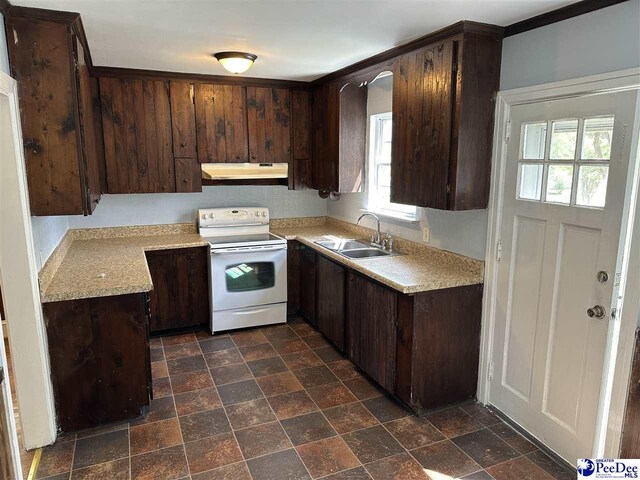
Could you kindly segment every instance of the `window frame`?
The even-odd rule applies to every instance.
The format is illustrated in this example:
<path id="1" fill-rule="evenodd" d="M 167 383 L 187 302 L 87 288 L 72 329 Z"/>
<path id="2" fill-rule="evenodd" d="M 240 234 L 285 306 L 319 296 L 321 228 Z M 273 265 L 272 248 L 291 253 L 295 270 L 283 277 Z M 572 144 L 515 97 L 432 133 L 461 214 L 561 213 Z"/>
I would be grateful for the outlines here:
<path id="1" fill-rule="evenodd" d="M 395 204 L 392 201 L 379 203 L 376 199 L 380 198 L 378 184 L 378 174 L 379 166 L 383 165 L 387 165 L 391 168 L 391 159 L 387 162 L 380 162 L 380 154 L 383 142 L 382 137 L 383 122 L 392 122 L 392 112 L 382 112 L 369 115 L 369 120 L 367 129 L 369 139 L 367 157 L 367 196 L 366 198 L 367 210 L 381 216 L 386 217 L 392 220 L 412 224 L 419 223 L 418 216 L 418 207 L 409 205 Z M 403 206 L 405 211 L 402 209 L 384 208 L 386 204 Z"/>

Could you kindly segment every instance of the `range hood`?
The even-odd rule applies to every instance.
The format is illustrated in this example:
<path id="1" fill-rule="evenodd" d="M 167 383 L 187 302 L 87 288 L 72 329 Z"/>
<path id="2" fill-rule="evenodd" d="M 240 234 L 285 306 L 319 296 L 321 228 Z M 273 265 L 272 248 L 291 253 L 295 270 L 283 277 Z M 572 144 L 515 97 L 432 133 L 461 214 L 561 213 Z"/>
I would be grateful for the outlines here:
<path id="1" fill-rule="evenodd" d="M 201 163 L 202 178 L 210 180 L 236 180 L 267 179 L 288 178 L 288 163 L 261 164 L 257 163 Z"/>

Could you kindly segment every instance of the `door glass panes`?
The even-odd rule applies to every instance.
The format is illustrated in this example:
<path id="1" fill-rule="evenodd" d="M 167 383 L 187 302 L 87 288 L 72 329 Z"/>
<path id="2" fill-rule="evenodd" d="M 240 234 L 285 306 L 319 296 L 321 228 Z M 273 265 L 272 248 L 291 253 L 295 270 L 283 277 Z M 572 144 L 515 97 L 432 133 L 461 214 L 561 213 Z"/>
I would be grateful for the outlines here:
<path id="1" fill-rule="evenodd" d="M 611 156 L 611 143 L 613 134 L 614 116 L 600 117 L 588 118 L 584 121 L 581 159 L 590 160 L 610 160 Z"/>
<path id="2" fill-rule="evenodd" d="M 523 164 L 522 163 L 520 173 L 519 198 L 531 200 L 540 200 L 541 196 L 543 173 L 543 164 Z"/>
<path id="3" fill-rule="evenodd" d="M 573 160 L 575 157 L 576 144 L 578 128 L 578 119 L 569 119 L 571 120 L 552 121 L 552 127 L 551 142 L 550 146 L 549 159 L 554 160 Z"/>
<path id="4" fill-rule="evenodd" d="M 572 184 L 573 176 L 573 165 L 568 165 L 549 165 L 547 177 L 546 197 L 546 201 L 552 203 L 558 203 L 569 204 L 571 199 Z"/>
<path id="5" fill-rule="evenodd" d="M 273 287 L 275 283 L 275 266 L 273 262 L 248 262 L 244 263 L 228 265 L 225 269 L 226 288 L 228 292 L 238 292 L 264 289 Z"/>
<path id="6" fill-rule="evenodd" d="M 583 165 L 579 167 L 576 203 L 577 205 L 593 207 L 604 207 L 606 198 L 608 173 L 609 165 Z"/>
<path id="7" fill-rule="evenodd" d="M 516 196 L 520 200 L 595 208 L 603 208 L 606 203 L 607 185 L 615 116 L 610 114 L 596 117 L 560 119 L 552 119 L 548 121 L 537 121 L 523 124 L 522 129 L 517 189 Z"/>
<path id="8" fill-rule="evenodd" d="M 539 122 L 535 123 L 524 124 L 523 137 L 524 138 L 523 145 L 523 149 L 522 158 L 526 160 L 540 160 L 545 158 L 545 146 L 546 140 L 547 122 Z"/>

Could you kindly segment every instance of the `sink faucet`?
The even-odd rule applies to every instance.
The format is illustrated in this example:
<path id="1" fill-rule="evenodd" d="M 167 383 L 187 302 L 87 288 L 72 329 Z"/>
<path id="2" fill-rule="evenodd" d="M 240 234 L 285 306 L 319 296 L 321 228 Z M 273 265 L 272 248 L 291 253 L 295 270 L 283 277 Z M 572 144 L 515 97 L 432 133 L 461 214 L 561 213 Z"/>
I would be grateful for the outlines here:
<path id="1" fill-rule="evenodd" d="M 359 225 L 361 220 L 366 216 L 370 216 L 374 218 L 377 223 L 377 234 L 372 235 L 371 241 L 371 245 L 382 248 L 382 237 L 380 227 L 380 221 L 377 215 L 370 212 L 365 212 L 358 218 L 357 223 Z"/>

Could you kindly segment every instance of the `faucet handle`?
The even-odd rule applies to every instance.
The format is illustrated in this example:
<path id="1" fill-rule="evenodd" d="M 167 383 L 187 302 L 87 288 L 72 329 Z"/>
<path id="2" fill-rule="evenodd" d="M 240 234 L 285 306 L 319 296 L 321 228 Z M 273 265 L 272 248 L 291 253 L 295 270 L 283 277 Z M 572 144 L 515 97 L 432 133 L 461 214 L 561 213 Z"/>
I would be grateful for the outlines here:
<path id="1" fill-rule="evenodd" d="M 393 237 L 389 234 L 387 233 L 385 234 L 384 235 L 384 239 L 382 240 L 383 248 L 391 252 L 393 251 L 393 247 L 394 243 Z"/>

